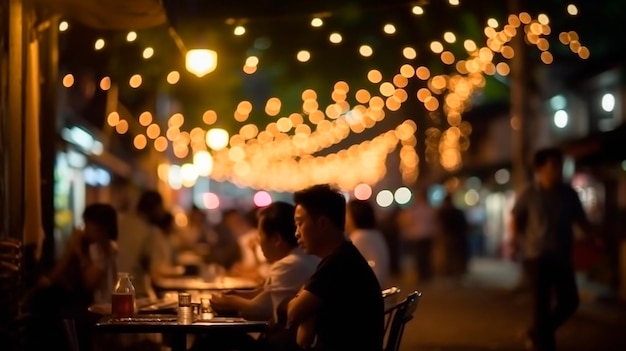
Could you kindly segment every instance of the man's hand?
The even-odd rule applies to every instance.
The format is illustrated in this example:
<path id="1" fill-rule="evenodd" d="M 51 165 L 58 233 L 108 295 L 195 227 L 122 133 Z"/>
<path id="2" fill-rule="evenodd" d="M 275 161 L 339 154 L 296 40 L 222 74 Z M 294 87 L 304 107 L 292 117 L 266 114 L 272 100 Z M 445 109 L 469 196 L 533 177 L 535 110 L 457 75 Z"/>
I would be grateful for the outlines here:
<path id="1" fill-rule="evenodd" d="M 236 297 L 232 295 L 222 295 L 224 294 L 216 295 L 218 294 L 212 296 L 210 302 L 212 307 L 214 311 L 219 312 L 231 312 L 235 311 L 239 308 L 236 303 Z"/>

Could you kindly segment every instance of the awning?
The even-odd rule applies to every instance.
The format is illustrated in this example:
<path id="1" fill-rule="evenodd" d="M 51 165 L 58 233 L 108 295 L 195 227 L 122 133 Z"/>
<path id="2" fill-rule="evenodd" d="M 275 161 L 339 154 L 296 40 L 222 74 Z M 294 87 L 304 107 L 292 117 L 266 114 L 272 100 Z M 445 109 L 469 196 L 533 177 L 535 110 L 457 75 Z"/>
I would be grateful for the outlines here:
<path id="1" fill-rule="evenodd" d="M 564 151 L 575 159 L 578 164 L 583 165 L 590 165 L 606 163 L 614 163 L 621 162 L 626 159 L 626 124 L 623 124 L 613 130 L 605 132 L 596 132 L 584 138 L 568 142 L 563 145 Z"/>
<path id="2" fill-rule="evenodd" d="M 148 28 L 165 24 L 167 21 L 167 16 L 160 0 L 46 0 L 35 0 L 36 4 L 43 8 L 48 8 L 59 14 L 65 19 L 75 20 L 86 26 L 97 29 L 112 30 L 128 30 Z"/>

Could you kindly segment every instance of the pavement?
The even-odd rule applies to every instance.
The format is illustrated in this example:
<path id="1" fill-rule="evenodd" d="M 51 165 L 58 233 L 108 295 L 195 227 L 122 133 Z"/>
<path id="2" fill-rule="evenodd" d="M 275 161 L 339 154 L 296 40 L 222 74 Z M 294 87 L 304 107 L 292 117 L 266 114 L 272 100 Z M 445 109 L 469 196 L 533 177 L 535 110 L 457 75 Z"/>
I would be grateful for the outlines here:
<path id="1" fill-rule="evenodd" d="M 528 295 L 515 289 L 519 275 L 519 266 L 507 261 L 484 259 L 475 259 L 471 262 L 468 275 L 459 283 L 436 281 L 424 286 L 419 285 L 413 275 L 408 273 L 394 279 L 394 285 L 400 287 L 404 294 L 417 290 L 423 293 L 414 319 L 407 324 L 400 349 L 406 351 L 525 351 L 522 336 L 530 319 Z M 580 284 L 581 306 L 578 312 L 557 333 L 558 351 L 626 351 L 626 302 L 611 300 L 600 298 L 605 292 L 597 286 L 582 280 Z"/>

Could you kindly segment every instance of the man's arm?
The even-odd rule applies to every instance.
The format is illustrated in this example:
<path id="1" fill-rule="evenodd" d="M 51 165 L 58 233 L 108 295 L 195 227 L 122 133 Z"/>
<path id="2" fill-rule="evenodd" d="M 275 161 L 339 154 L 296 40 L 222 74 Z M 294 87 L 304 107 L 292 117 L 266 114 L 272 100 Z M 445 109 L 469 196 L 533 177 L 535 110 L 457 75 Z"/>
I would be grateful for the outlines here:
<path id="1" fill-rule="evenodd" d="M 288 326 L 298 325 L 309 318 L 314 317 L 321 304 L 321 299 L 307 290 L 303 288 L 288 304 L 287 314 Z"/>
<path id="2" fill-rule="evenodd" d="M 213 296 L 211 303 L 213 308 L 217 311 L 237 311 L 242 316 L 249 318 L 253 318 L 270 319 L 272 312 L 272 306 L 269 292 L 263 291 L 251 300 L 237 295 L 233 295 Z"/>

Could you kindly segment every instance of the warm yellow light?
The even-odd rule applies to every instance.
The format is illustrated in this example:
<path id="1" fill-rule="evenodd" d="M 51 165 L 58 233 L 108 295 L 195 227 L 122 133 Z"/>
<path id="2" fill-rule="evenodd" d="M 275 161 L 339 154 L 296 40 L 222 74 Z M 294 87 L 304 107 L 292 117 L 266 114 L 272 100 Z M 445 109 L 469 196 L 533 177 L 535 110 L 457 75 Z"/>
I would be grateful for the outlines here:
<path id="1" fill-rule="evenodd" d="M 367 75 L 368 80 L 372 83 L 379 83 L 382 79 L 382 75 L 380 71 L 376 70 L 370 70 Z"/>
<path id="2" fill-rule="evenodd" d="M 159 152 L 163 152 L 167 149 L 168 145 L 168 140 L 163 136 L 158 136 L 154 141 L 154 146 L 155 150 Z"/>
<path id="3" fill-rule="evenodd" d="M 127 121 L 125 120 L 119 120 L 119 121 L 115 126 L 117 133 L 121 134 L 125 134 L 128 130 L 129 126 Z"/>
<path id="4" fill-rule="evenodd" d="M 198 172 L 199 176 L 208 176 L 212 173 L 214 163 L 212 155 L 208 151 L 202 150 L 195 153 L 193 157 L 193 163 L 196 168 Z"/>
<path id="5" fill-rule="evenodd" d="M 105 41 L 104 40 L 100 38 L 101 39 L 97 39 L 94 45 L 94 47 L 96 50 L 100 50 L 104 47 L 105 43 Z"/>
<path id="6" fill-rule="evenodd" d="M 588 48 L 584 46 L 581 46 L 578 51 L 578 55 L 583 59 L 588 59 L 590 55 L 590 52 Z"/>
<path id="7" fill-rule="evenodd" d="M 428 79 L 430 76 L 430 71 L 427 67 L 423 66 L 421 66 L 416 69 L 416 75 L 419 79 L 424 80 Z"/>
<path id="8" fill-rule="evenodd" d="M 134 141 L 133 141 L 135 148 L 136 148 L 140 150 L 145 148 L 147 144 L 147 139 L 144 134 L 139 134 L 134 137 Z"/>
<path id="9" fill-rule="evenodd" d="M 71 74 L 66 74 L 63 79 L 62 82 L 64 87 L 68 88 L 72 86 L 74 83 L 74 76 Z"/>
<path id="10" fill-rule="evenodd" d="M 258 67 L 259 66 L 252 66 L 244 65 L 242 69 L 244 73 L 249 74 L 249 75 L 253 74 L 257 71 Z"/>
<path id="11" fill-rule="evenodd" d="M 538 22 L 543 25 L 548 25 L 550 21 L 548 16 L 547 15 L 542 13 L 538 15 Z"/>
<path id="12" fill-rule="evenodd" d="M 148 47 L 144 49 L 142 55 L 144 59 L 148 59 L 152 57 L 154 53 L 154 49 L 152 47 Z"/>
<path id="13" fill-rule="evenodd" d="M 59 24 L 59 31 L 64 32 L 62 31 L 66 31 L 69 27 L 69 25 L 67 21 L 61 21 Z"/>
<path id="14" fill-rule="evenodd" d="M 202 77 L 212 72 L 216 69 L 217 65 L 218 57 L 216 52 L 212 50 L 206 49 L 192 49 L 187 52 L 186 57 L 186 69 L 191 73 L 198 77 Z"/>
<path id="15" fill-rule="evenodd" d="M 412 13 L 416 15 L 422 15 L 424 12 L 423 8 L 420 6 L 414 6 L 412 9 Z"/>
<path id="16" fill-rule="evenodd" d="M 146 135 L 151 139 L 156 139 L 160 134 L 160 128 L 158 124 L 150 124 L 146 130 Z"/>
<path id="17" fill-rule="evenodd" d="M 214 124 L 217 120 L 217 115 L 215 111 L 211 110 L 208 110 L 204 112 L 202 118 L 204 123 L 208 125 Z"/>
<path id="18" fill-rule="evenodd" d="M 450 32 L 446 32 L 445 34 L 444 32 L 444 40 L 449 43 L 454 43 L 456 41 L 456 37 L 454 33 Z"/>
<path id="19" fill-rule="evenodd" d="M 297 60 L 301 62 L 306 62 L 310 60 L 311 55 L 309 51 L 305 50 L 302 50 L 297 53 Z"/>
<path id="20" fill-rule="evenodd" d="M 169 84 L 175 84 L 179 81 L 180 77 L 180 75 L 178 71 L 171 71 L 167 76 L 167 78 L 166 79 Z"/>
<path id="21" fill-rule="evenodd" d="M 245 27 L 241 26 L 236 26 L 234 30 L 234 35 L 240 36 L 244 34 L 245 34 L 246 30 Z"/>
<path id="22" fill-rule="evenodd" d="M 443 50 L 443 45 L 438 41 L 433 41 L 432 43 L 431 41 L 430 47 L 431 51 L 438 54 L 442 52 Z"/>
<path id="23" fill-rule="evenodd" d="M 403 56 L 407 59 L 411 60 L 416 58 L 417 54 L 416 50 L 414 48 L 410 47 L 405 47 L 403 50 Z"/>
<path id="24" fill-rule="evenodd" d="M 386 34 L 394 34 L 396 31 L 396 29 L 394 25 L 392 24 L 385 24 L 383 29 Z"/>
<path id="25" fill-rule="evenodd" d="M 107 122 L 109 126 L 114 127 L 120 122 L 120 117 L 118 113 L 114 111 L 115 112 L 111 112 L 107 117 Z"/>
<path id="26" fill-rule="evenodd" d="M 142 126 L 146 126 L 150 125 L 151 122 L 152 124 L 153 117 L 152 119 L 152 115 L 149 111 L 145 111 L 141 113 L 139 117 L 139 122 Z"/>
<path id="27" fill-rule="evenodd" d="M 362 56 L 367 57 L 371 56 L 373 53 L 373 49 L 368 45 L 363 45 L 359 48 L 359 52 Z"/>
<path id="28" fill-rule="evenodd" d="M 225 129 L 219 128 L 213 128 L 208 130 L 206 136 L 206 144 L 212 149 L 216 151 L 220 150 L 224 148 L 228 145 L 229 139 L 229 133 Z"/>
<path id="29" fill-rule="evenodd" d="M 454 59 L 455 59 L 454 55 L 449 51 L 444 51 L 441 55 L 441 59 L 444 64 L 450 65 L 454 63 Z"/>
<path id="30" fill-rule="evenodd" d="M 459 0 L 449 0 L 449 4 L 455 6 L 459 5 Z"/>
<path id="31" fill-rule="evenodd" d="M 245 65 L 251 67 L 257 66 L 259 62 L 259 60 L 257 56 L 249 56 L 246 60 Z"/>
<path id="32" fill-rule="evenodd" d="M 133 88 L 138 88 L 142 83 L 142 79 L 141 75 L 137 74 L 136 74 L 132 76 L 129 81 L 129 85 Z"/>
<path id="33" fill-rule="evenodd" d="M 569 4 L 567 7 L 567 11 L 569 15 L 576 16 L 578 13 L 578 8 L 573 4 Z"/>
<path id="34" fill-rule="evenodd" d="M 497 20 L 493 18 L 489 18 L 487 22 L 488 27 L 497 28 L 498 26 L 499 25 Z"/>
<path id="35" fill-rule="evenodd" d="M 313 18 L 311 21 L 311 26 L 316 27 L 321 27 L 323 24 L 323 20 L 320 18 Z"/>
<path id="36" fill-rule="evenodd" d="M 472 52 L 476 50 L 477 48 L 477 47 L 476 43 L 472 40 L 469 39 L 464 41 L 464 47 L 468 52 Z"/>
<path id="37" fill-rule="evenodd" d="M 106 76 L 102 78 L 100 82 L 100 88 L 105 91 L 110 89 L 111 85 L 111 81 L 110 77 Z"/>
<path id="38" fill-rule="evenodd" d="M 137 33 L 133 31 L 129 31 L 126 37 L 126 39 L 128 42 L 132 42 L 137 39 Z"/>
<path id="39" fill-rule="evenodd" d="M 551 53 L 547 51 L 543 51 L 545 52 L 542 52 L 540 57 L 541 57 L 542 62 L 543 62 L 546 64 L 551 64 L 553 61 L 553 57 Z"/>
<path id="40" fill-rule="evenodd" d="M 341 34 L 337 33 L 332 33 L 329 37 L 330 42 L 337 44 L 341 42 L 342 41 L 342 37 Z"/>

